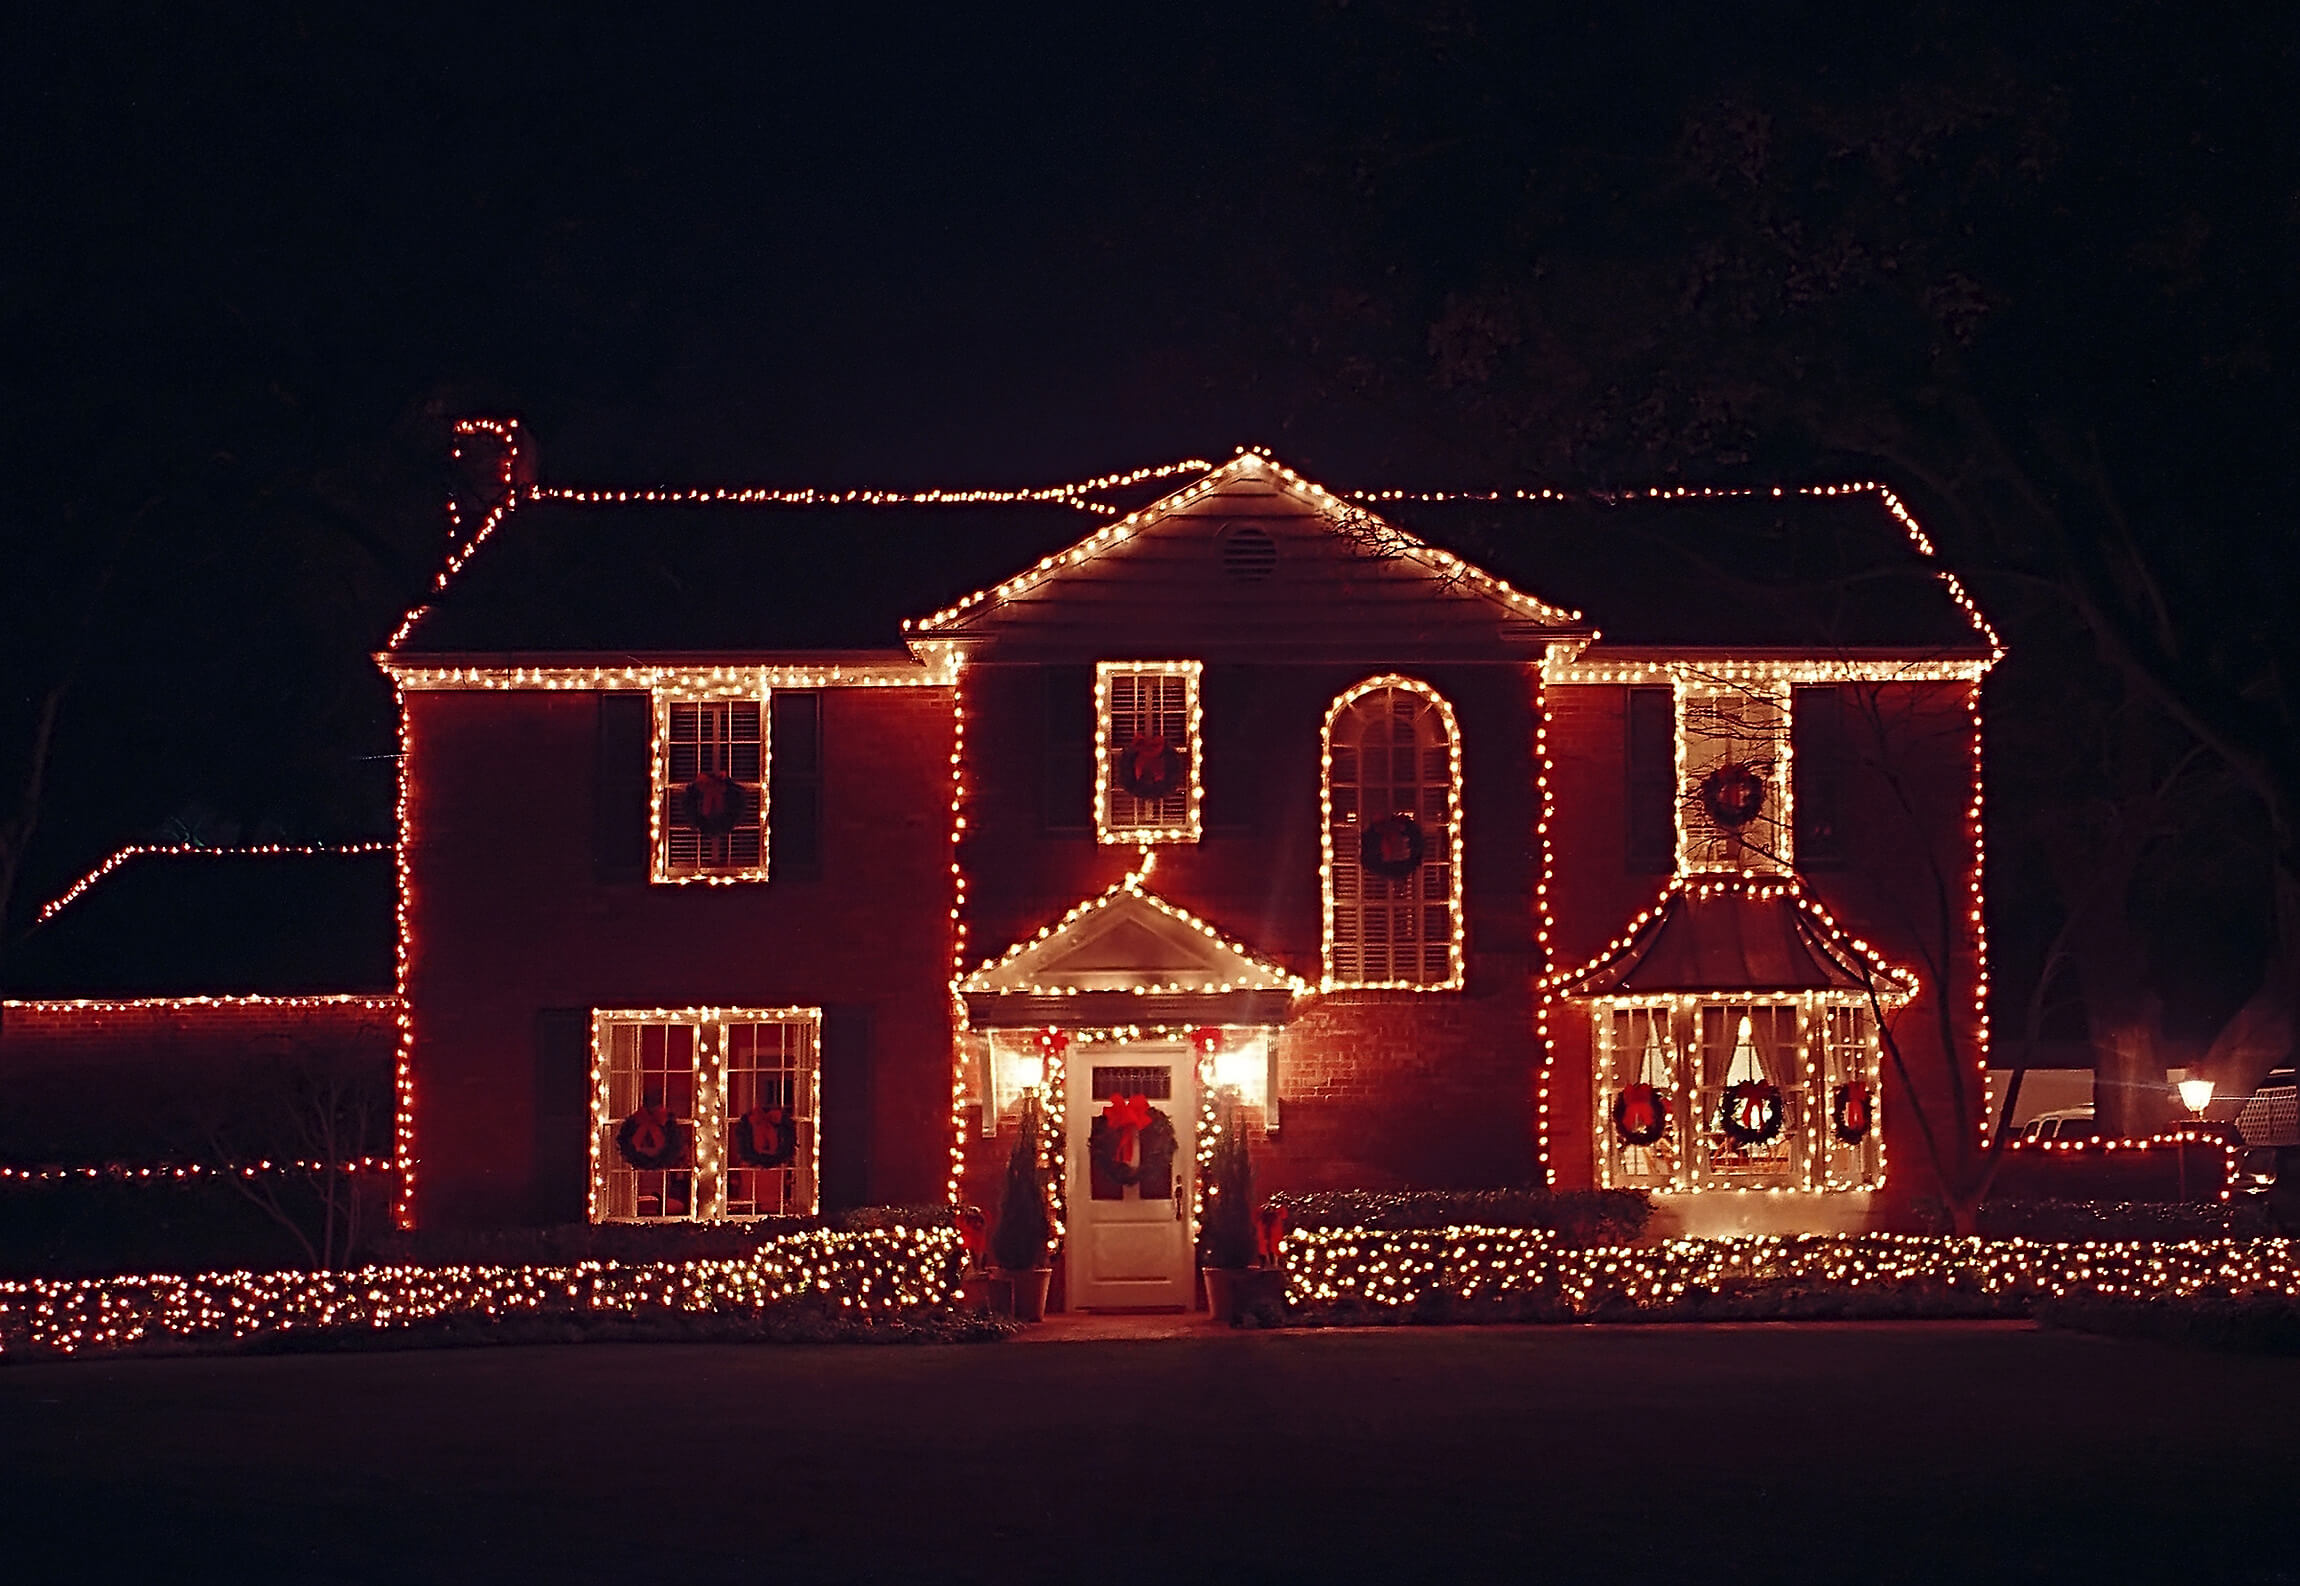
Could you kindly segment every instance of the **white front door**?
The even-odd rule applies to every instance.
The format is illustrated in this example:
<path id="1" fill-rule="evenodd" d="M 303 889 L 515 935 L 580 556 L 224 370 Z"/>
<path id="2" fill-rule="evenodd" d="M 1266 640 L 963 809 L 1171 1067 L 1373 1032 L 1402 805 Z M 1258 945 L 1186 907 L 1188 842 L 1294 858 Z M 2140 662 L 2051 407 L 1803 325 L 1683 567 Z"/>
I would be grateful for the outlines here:
<path id="1" fill-rule="evenodd" d="M 1067 1236 L 1067 1304 L 1072 1308 L 1191 1307 L 1194 1296 L 1194 1231 L 1191 1215 L 1197 1103 L 1194 1060 L 1180 1042 L 1144 1042 L 1075 1048 L 1068 1062 L 1066 1169 Z"/>

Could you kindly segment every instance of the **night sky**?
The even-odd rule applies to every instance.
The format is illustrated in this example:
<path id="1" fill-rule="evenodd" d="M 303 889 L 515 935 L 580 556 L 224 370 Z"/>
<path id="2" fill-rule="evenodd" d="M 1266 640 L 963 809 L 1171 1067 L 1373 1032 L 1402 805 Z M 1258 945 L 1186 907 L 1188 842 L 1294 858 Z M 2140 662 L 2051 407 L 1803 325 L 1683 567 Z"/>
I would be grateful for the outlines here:
<path id="1" fill-rule="evenodd" d="M 427 8 L 59 6 L 14 21 L 0 50 L 0 440 L 9 470 L 0 815 L 13 808 L 43 691 L 69 674 L 45 797 L 11 919 L 125 840 L 361 837 L 389 827 L 390 698 L 367 661 L 439 554 L 446 425 L 462 413 L 520 414 L 554 483 L 1032 484 L 1260 442 L 1335 487 L 1884 477 L 1913 498 L 2016 631 L 2001 709 L 2072 697 L 2123 708 L 2093 646 L 2035 582 L 2046 519 L 2078 538 L 2133 523 L 2190 655 L 2233 678 L 2288 677 L 2295 302 L 2300 263 L 2293 23 L 2199 18 L 2171 5 L 1837 8 L 1603 7 L 1596 16 L 1463 2 L 1174 10 L 984 10 Z M 2257 936 L 2264 841 L 2236 791 L 2168 836 L 2195 913 Z M 2093 774 L 2079 749 L 2005 772 L 2017 823 Z"/>

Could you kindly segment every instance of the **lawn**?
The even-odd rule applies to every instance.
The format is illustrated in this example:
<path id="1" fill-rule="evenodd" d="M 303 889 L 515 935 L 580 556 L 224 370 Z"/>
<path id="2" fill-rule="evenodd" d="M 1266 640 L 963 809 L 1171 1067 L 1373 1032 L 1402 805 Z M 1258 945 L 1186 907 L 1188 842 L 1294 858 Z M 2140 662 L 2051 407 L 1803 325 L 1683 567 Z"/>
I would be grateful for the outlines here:
<path id="1" fill-rule="evenodd" d="M 2300 1544 L 2291 1515 L 2300 1364 L 1984 1324 L 1430 1329 L 904 1349 L 607 1345 L 248 1358 L 97 1360 L 0 1368 L 0 1506 L 12 1580 L 681 1580 L 1287 1581 L 1488 1579 L 2300 1582 Z"/>

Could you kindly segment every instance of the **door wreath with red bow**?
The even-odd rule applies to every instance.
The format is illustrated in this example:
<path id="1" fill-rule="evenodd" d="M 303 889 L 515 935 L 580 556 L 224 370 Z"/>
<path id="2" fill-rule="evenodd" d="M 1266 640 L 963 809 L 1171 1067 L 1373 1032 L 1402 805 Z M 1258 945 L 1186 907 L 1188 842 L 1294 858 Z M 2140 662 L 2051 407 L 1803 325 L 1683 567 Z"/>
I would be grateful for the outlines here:
<path id="1" fill-rule="evenodd" d="M 1785 1117 L 1784 1099 L 1779 1087 L 1765 1080 L 1747 1080 L 1728 1086 L 1719 1112 L 1719 1126 L 1729 1141 L 1741 1148 L 1769 1143 L 1781 1135 Z"/>
<path id="2" fill-rule="evenodd" d="M 1873 1112 L 1869 1086 L 1862 1080 L 1853 1080 L 1836 1086 L 1831 1105 L 1832 1131 L 1838 1141 L 1848 1145 L 1856 1145 L 1864 1141 L 1872 1126 Z"/>
<path id="3" fill-rule="evenodd" d="M 656 1103 L 641 1107 L 622 1120 L 615 1137 L 618 1153 L 627 1165 L 641 1171 L 658 1171 L 687 1167 L 687 1130 L 672 1116 L 668 1107 Z"/>
<path id="4" fill-rule="evenodd" d="M 1612 1110 L 1613 1123 L 1617 1134 L 1624 1144 L 1637 1147 L 1651 1146 L 1668 1130 L 1669 1096 L 1653 1084 L 1638 1082 L 1625 1088 L 1617 1097 Z"/>
<path id="5" fill-rule="evenodd" d="M 1401 880 L 1413 874 L 1424 861 L 1427 839 L 1413 815 L 1400 812 L 1372 822 L 1362 832 L 1359 845 L 1360 866 L 1369 874 L 1388 880 Z"/>
<path id="6" fill-rule="evenodd" d="M 731 1154 L 739 1167 L 772 1169 L 790 1166 L 795 1159 L 796 1139 L 795 1121 L 789 1108 L 779 1105 L 757 1105 L 737 1118 L 730 1133 Z"/>
<path id="7" fill-rule="evenodd" d="M 1115 770 L 1118 783 L 1130 795 L 1145 802 L 1160 802 L 1180 789 L 1187 773 L 1187 761 L 1181 750 L 1163 737 L 1147 734 L 1134 738 L 1118 755 Z"/>
<path id="8" fill-rule="evenodd" d="M 1110 1098 L 1093 1121 L 1089 1135 L 1090 1197 L 1099 1200 L 1122 1199 L 1125 1187 L 1137 1186 L 1142 1199 L 1171 1199 L 1173 1192 L 1173 1165 L 1179 1143 L 1169 1115 L 1150 1104 L 1142 1093 Z"/>

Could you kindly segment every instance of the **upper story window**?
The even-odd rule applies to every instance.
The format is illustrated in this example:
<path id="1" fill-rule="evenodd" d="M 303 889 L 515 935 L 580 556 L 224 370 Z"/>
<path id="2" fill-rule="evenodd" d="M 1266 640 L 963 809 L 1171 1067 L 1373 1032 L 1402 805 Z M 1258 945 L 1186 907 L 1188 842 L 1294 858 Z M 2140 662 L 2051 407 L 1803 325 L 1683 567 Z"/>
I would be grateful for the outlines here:
<path id="1" fill-rule="evenodd" d="M 1201 664 L 1195 661 L 1099 662 L 1095 682 L 1095 822 L 1099 840 L 1107 844 L 1196 843 L 1201 834 Z"/>
<path id="2" fill-rule="evenodd" d="M 766 712 L 758 698 L 686 699 L 658 697 L 656 701 L 656 832 L 654 878 L 658 881 L 723 881 L 764 879 L 768 871 L 763 829 L 766 805 Z"/>
<path id="3" fill-rule="evenodd" d="M 1709 870 L 1787 871 L 1793 856 L 1789 774 L 1789 700 L 1786 686 L 1685 680 L 1678 683 L 1678 869 L 1685 874 Z"/>
<path id="4" fill-rule="evenodd" d="M 1338 698 L 1327 713 L 1323 747 L 1324 987 L 1459 989 L 1464 979 L 1460 810 L 1461 766 L 1458 727 L 1450 705 L 1428 685 L 1396 675 L 1364 681 Z"/>

